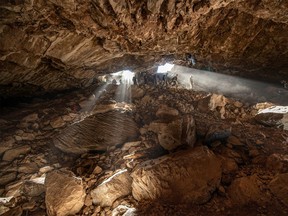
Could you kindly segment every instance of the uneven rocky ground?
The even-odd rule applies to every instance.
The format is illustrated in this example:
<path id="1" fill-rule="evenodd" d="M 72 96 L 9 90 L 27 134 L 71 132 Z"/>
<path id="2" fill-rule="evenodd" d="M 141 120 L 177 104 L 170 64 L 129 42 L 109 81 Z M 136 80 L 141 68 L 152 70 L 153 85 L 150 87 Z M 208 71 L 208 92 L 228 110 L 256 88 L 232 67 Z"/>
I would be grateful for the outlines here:
<path id="1" fill-rule="evenodd" d="M 104 85 L 97 88 L 93 86 L 85 90 L 72 92 L 48 98 L 41 98 L 16 104 L 7 104 L 1 108 L 0 124 L 1 134 L 0 154 L 2 159 L 0 165 L 0 215 L 38 215 L 212 215 L 288 215 L 288 131 L 281 128 L 285 115 L 272 119 L 256 117 L 258 110 L 274 105 L 269 103 L 251 104 L 227 98 L 221 95 L 176 88 L 166 88 L 159 86 L 124 86 Z M 123 89 L 132 98 L 122 98 L 121 93 Z"/>

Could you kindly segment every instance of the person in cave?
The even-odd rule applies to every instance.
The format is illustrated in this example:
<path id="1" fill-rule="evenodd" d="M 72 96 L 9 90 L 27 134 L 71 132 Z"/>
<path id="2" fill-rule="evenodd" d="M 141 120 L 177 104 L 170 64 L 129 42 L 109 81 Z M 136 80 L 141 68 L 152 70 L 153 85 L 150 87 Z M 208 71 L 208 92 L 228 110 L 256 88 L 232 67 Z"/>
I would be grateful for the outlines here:
<path id="1" fill-rule="evenodd" d="M 176 86 L 178 83 L 178 74 L 176 74 L 171 80 L 171 86 Z"/>
<path id="2" fill-rule="evenodd" d="M 190 77 L 191 90 L 195 89 L 194 88 L 194 82 L 192 74 Z"/>
<path id="3" fill-rule="evenodd" d="M 133 84 L 136 85 L 138 85 L 138 82 L 136 76 L 137 75 L 133 76 L 132 81 L 133 79 Z"/>

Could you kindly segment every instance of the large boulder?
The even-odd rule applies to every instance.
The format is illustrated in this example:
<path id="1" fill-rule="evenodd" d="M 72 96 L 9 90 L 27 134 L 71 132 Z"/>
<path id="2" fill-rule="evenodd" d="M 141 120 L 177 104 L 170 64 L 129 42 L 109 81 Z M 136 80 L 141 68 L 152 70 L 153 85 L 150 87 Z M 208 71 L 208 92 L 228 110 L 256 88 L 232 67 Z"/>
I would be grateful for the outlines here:
<path id="1" fill-rule="evenodd" d="M 112 206 L 113 202 L 117 199 L 121 197 L 123 197 L 131 193 L 132 189 L 131 184 L 132 186 L 132 179 L 130 176 L 129 172 L 126 170 L 121 170 L 102 182 L 102 183 L 93 190 L 91 192 L 91 196 L 93 200 L 93 203 L 98 205 L 98 204 L 102 206 Z"/>
<path id="2" fill-rule="evenodd" d="M 98 114 L 87 118 L 80 122 L 74 124 L 61 131 L 59 135 L 54 138 L 54 142 L 55 146 L 65 152 L 71 153 L 80 154 L 84 153 L 90 150 L 106 150 L 107 147 L 123 143 L 129 139 L 138 136 L 139 131 L 137 125 L 131 116 L 125 113 L 115 112 L 108 112 L 106 113 Z"/>
<path id="3" fill-rule="evenodd" d="M 172 150 L 176 148 L 181 145 L 186 144 L 192 146 L 193 146 L 196 140 L 196 130 L 194 118 L 190 115 L 183 115 L 185 116 L 175 118 L 175 116 L 167 122 L 167 118 L 158 120 L 153 122 L 148 126 L 147 131 L 152 131 L 157 134 L 159 143 L 164 149 L 168 150 Z M 164 115 L 163 111 L 160 115 L 158 111 L 159 116 Z M 165 113 L 165 117 L 169 114 Z"/>
<path id="4" fill-rule="evenodd" d="M 288 206 L 288 173 L 282 173 L 284 174 L 279 174 L 269 183 L 269 187 L 272 193 L 283 203 L 287 206 Z"/>
<path id="5" fill-rule="evenodd" d="M 229 188 L 228 189 L 228 193 L 233 202 L 235 203 L 244 205 L 250 202 L 261 202 L 263 197 L 263 195 L 260 189 L 261 183 L 258 179 L 257 175 L 251 175 L 253 176 L 248 176 L 239 178 L 233 181 Z"/>
<path id="6" fill-rule="evenodd" d="M 132 192 L 134 198 L 139 201 L 148 200 L 152 201 L 155 200 L 161 200 L 168 203 L 196 203 L 201 204 L 206 202 L 211 198 L 211 194 L 216 190 L 220 183 L 222 171 L 221 170 L 221 162 L 207 147 L 202 146 L 196 148 L 164 156 L 154 160 L 147 161 L 135 169 L 131 176 L 133 177 Z"/>
<path id="7" fill-rule="evenodd" d="M 82 181 L 81 179 L 76 177 L 72 172 L 63 170 L 56 170 L 47 174 L 45 181 L 46 193 L 45 200 L 47 211 L 48 216 L 61 216 L 74 215 L 79 212 L 84 204 L 85 196 L 86 196 Z"/>

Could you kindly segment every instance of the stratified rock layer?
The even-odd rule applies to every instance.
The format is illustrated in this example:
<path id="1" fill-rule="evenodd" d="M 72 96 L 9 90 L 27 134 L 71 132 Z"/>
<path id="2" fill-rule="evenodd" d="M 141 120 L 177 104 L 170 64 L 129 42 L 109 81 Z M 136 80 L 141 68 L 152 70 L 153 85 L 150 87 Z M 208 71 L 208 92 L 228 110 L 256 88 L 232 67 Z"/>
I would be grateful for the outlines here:
<path id="1" fill-rule="evenodd" d="M 72 153 L 80 154 L 86 152 L 90 150 L 106 150 L 110 146 L 114 146 L 118 144 L 122 144 L 130 138 L 136 137 L 138 134 L 138 128 L 132 117 L 124 113 L 116 112 L 107 112 L 109 113 L 99 114 L 87 118 L 82 121 L 68 127 L 61 132 L 54 140 L 55 146 L 65 152 Z"/>
<path id="2" fill-rule="evenodd" d="M 197 204 L 205 203 L 211 197 L 211 193 L 216 190 L 220 183 L 222 171 L 221 170 L 221 163 L 217 157 L 206 147 L 197 147 L 191 150 L 161 157 L 161 158 L 145 162 L 142 166 L 136 168 L 132 175 L 133 180 L 132 187 L 132 193 L 134 198 L 139 201 L 150 200 L 156 200 L 171 203 L 199 203 Z"/>

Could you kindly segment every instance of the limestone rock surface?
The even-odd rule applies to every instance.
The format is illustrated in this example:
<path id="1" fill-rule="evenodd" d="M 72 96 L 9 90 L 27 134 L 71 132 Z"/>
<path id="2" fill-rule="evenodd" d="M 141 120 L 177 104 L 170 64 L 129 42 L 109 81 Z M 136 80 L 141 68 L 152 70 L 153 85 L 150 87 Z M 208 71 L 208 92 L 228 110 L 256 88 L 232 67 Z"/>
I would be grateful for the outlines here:
<path id="1" fill-rule="evenodd" d="M 132 179 L 130 176 L 129 172 L 126 170 L 121 170 L 112 175 L 112 176 L 105 180 L 98 186 L 93 190 L 91 191 L 91 195 L 94 204 L 98 204 L 102 206 L 112 206 L 113 202 L 117 199 L 119 198 L 130 194 L 132 190 Z"/>
<path id="2" fill-rule="evenodd" d="M 197 147 L 195 148 L 184 152 L 180 152 L 162 157 L 157 159 L 146 162 L 135 169 L 132 175 L 133 180 L 132 187 L 132 193 L 134 198 L 139 201 L 149 200 L 152 201 L 161 200 L 168 203 L 197 203 L 199 204 L 207 202 L 220 183 L 221 177 L 221 162 L 207 147 Z"/>
<path id="3" fill-rule="evenodd" d="M 138 128 L 132 117 L 124 113 L 112 112 L 102 114 L 98 114 L 87 118 L 82 121 L 68 127 L 61 131 L 59 135 L 55 137 L 54 142 L 55 146 L 65 152 L 72 153 L 80 154 L 86 152 L 90 150 L 106 150 L 108 146 L 113 146 L 124 143 L 124 142 L 137 136 L 139 132 L 138 133 Z"/>
<path id="4" fill-rule="evenodd" d="M 195 122 L 192 115 L 186 115 L 179 117 L 174 118 L 176 113 L 178 116 L 178 111 L 172 109 L 172 115 L 169 111 L 169 113 L 164 113 L 164 111 L 158 112 L 160 111 L 157 112 L 159 116 L 165 115 L 165 118 L 163 119 L 158 120 L 151 123 L 150 124 L 147 129 L 148 131 L 152 131 L 157 134 L 159 143 L 164 149 L 168 150 L 172 150 L 176 148 L 181 145 L 186 144 L 193 146 L 196 140 L 196 133 Z M 173 118 L 169 120 L 167 123 L 167 119 L 169 119 L 166 115 L 170 115 L 171 118 L 171 114 Z"/>
<path id="5" fill-rule="evenodd" d="M 48 216 L 63 216 L 74 215 L 79 212 L 84 204 L 86 194 L 84 189 L 83 184 L 81 179 L 76 177 L 72 172 L 68 171 L 61 171 L 57 170 L 51 172 L 47 174 L 45 181 L 46 192 L 45 196 L 45 200 L 47 211 Z"/>

